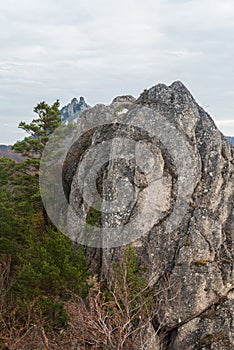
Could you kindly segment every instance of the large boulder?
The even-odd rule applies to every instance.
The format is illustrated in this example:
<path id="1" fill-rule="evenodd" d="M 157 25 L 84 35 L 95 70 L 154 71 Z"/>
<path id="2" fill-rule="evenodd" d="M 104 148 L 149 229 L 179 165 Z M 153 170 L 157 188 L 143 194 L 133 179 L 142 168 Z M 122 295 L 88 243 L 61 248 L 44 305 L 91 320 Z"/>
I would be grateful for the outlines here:
<path id="1" fill-rule="evenodd" d="M 152 284 L 158 285 L 167 279 L 170 289 L 166 302 L 160 311 L 161 321 L 157 314 L 152 323 L 157 334 L 161 326 L 165 336 L 164 348 L 172 350 L 181 349 L 234 349 L 234 300 L 233 296 L 234 284 L 234 222 L 233 218 L 234 204 L 234 175 L 233 150 L 230 144 L 217 128 L 209 115 L 196 102 L 185 86 L 180 82 L 174 82 L 170 87 L 161 84 L 144 91 L 137 100 L 129 96 L 116 98 L 110 106 L 98 105 L 83 112 L 80 118 L 89 123 L 89 129 L 71 147 L 64 170 L 64 186 L 68 200 L 79 216 L 79 227 L 84 226 L 87 222 L 97 226 L 96 235 L 100 234 L 98 239 L 92 237 L 90 244 L 84 240 L 84 232 L 77 240 L 81 243 L 91 245 L 87 250 L 87 254 L 95 271 L 104 275 L 108 274 L 109 263 L 120 256 L 121 246 L 130 243 L 136 247 L 137 254 L 147 266 L 147 275 Z M 91 192 L 88 203 L 83 197 L 84 191 L 79 189 L 80 183 L 78 173 L 83 171 L 82 180 L 93 166 L 95 170 L 97 193 Z M 101 169 L 96 168 L 99 160 Z M 68 216 L 68 222 L 73 218 Z M 91 127 L 94 119 L 95 126 Z"/>

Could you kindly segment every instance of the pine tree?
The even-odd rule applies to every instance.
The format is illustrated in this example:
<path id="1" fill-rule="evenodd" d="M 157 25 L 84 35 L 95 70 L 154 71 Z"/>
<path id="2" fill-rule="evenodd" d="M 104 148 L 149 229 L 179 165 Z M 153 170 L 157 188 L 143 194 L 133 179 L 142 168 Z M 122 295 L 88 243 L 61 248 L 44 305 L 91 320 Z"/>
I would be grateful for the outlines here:
<path id="1" fill-rule="evenodd" d="M 87 286 L 88 270 L 87 263 L 82 247 L 74 247 L 71 241 L 54 227 L 47 218 L 41 200 L 39 186 L 39 169 L 41 156 L 47 142 L 54 131 L 61 123 L 59 108 L 59 100 L 50 106 L 44 102 L 39 103 L 33 110 L 38 116 L 30 123 L 21 122 L 19 126 L 30 135 L 14 145 L 13 150 L 28 158 L 24 162 L 19 163 L 0 157 L 0 264 L 7 255 L 12 262 L 11 267 L 10 280 L 12 280 L 11 287 L 7 285 L 5 291 L 0 291 L 6 296 L 5 300 L 14 309 L 19 311 L 20 315 L 27 315 L 28 305 L 37 300 L 34 312 L 38 315 L 44 315 L 48 321 L 54 318 L 51 309 L 58 310 L 63 319 L 66 319 L 62 305 L 63 300 L 68 297 L 70 292 L 83 296 L 87 293 Z M 7 308 L 6 315 L 10 312 Z M 0 309 L 5 308 L 1 304 Z"/>
<path id="2" fill-rule="evenodd" d="M 34 163 L 31 162 L 30 164 L 34 164 L 37 168 L 39 165 L 39 161 L 41 157 L 46 144 L 48 141 L 50 136 L 59 125 L 61 125 L 61 120 L 59 107 L 60 105 L 59 99 L 50 106 L 45 102 L 41 102 L 34 108 L 34 112 L 37 114 L 37 118 L 30 123 L 21 122 L 18 127 L 27 132 L 30 136 L 26 137 L 21 141 L 16 142 L 12 148 L 16 152 L 31 159 L 34 159 Z"/>

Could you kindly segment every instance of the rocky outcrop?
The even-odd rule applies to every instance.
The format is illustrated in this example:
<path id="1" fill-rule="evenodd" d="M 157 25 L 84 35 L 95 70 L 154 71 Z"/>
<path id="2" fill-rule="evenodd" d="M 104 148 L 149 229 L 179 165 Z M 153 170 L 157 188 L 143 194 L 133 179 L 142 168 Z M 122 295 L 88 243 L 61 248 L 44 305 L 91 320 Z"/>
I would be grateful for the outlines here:
<path id="1" fill-rule="evenodd" d="M 101 238 L 92 238 L 92 248 L 87 248 L 87 254 L 96 270 L 103 274 L 108 274 L 108 264 L 114 259 L 118 259 L 122 244 L 132 243 L 136 248 L 138 255 L 147 266 L 147 274 L 150 281 L 157 286 L 165 277 L 170 284 L 170 295 L 163 307 L 159 306 L 162 323 L 156 315 L 152 323 L 156 332 L 163 331 L 165 335 L 164 349 L 174 350 L 181 349 L 234 349 L 234 243 L 233 239 L 234 231 L 234 173 L 233 150 L 230 144 L 219 131 L 210 117 L 196 102 L 190 93 L 180 81 L 168 86 L 161 84 L 143 92 L 137 100 L 129 96 L 116 98 L 110 106 L 98 105 L 84 112 L 81 117 L 89 124 L 89 128 L 71 148 L 64 169 L 64 186 L 67 197 L 79 216 L 79 227 L 83 226 L 93 214 L 93 225 L 103 229 Z M 80 188 L 80 181 L 89 175 L 88 169 L 97 166 L 99 161 L 100 167 L 95 173 L 95 184 L 99 198 L 94 192 L 90 194 L 91 199 L 88 203 L 84 198 L 85 190 Z M 84 233 L 77 240 L 83 244 Z M 92 119 L 96 124 L 92 128 Z M 77 175 L 82 172 L 82 178 Z M 100 197 L 103 201 L 100 205 Z"/>
<path id="2" fill-rule="evenodd" d="M 79 102 L 77 98 L 73 98 L 69 104 L 65 106 L 61 109 L 61 117 L 63 122 L 70 122 L 76 120 L 81 114 L 84 110 L 90 107 L 85 101 L 84 97 L 80 97 L 80 98 Z"/>

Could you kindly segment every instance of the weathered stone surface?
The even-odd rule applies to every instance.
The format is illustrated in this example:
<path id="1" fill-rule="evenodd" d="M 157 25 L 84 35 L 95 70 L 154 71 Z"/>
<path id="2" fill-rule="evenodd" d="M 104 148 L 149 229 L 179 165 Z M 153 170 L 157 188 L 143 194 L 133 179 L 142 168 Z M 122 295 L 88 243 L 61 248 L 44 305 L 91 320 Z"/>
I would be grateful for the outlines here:
<path id="1" fill-rule="evenodd" d="M 79 185 L 77 179 L 82 153 L 87 154 L 87 148 L 101 144 L 107 140 L 112 140 L 107 151 L 110 161 L 104 164 L 97 175 L 97 185 L 99 193 L 106 199 L 116 199 L 121 192 L 123 201 L 127 198 L 128 182 L 134 186 L 134 192 L 125 210 L 121 209 L 121 201 L 113 213 L 108 213 L 100 206 L 101 225 L 108 228 L 126 226 L 131 220 L 135 220 L 134 230 L 141 233 L 140 237 L 130 231 L 139 256 L 148 266 L 148 278 L 157 285 L 166 276 L 170 280 L 171 292 L 175 297 L 168 300 L 166 307 L 162 308 L 163 320 L 163 329 L 168 338 L 163 349 L 234 349 L 234 301 L 232 296 L 234 287 L 234 222 L 233 218 L 234 204 L 234 179 L 233 150 L 230 144 L 219 131 L 210 117 L 196 102 L 190 93 L 180 81 L 168 86 L 161 84 L 143 92 L 136 101 L 130 96 L 116 98 L 110 106 L 98 105 L 84 112 L 82 116 L 86 122 L 94 117 L 104 124 L 87 133 L 83 140 L 76 143 L 68 156 L 68 166 L 64 174 L 64 184 L 70 201 L 80 215 L 79 226 L 84 224 L 90 212 L 90 206 L 82 200 L 82 195 L 77 189 Z M 108 264 L 113 259 L 117 259 L 122 248 L 108 249 L 87 248 L 87 254 L 92 258 L 92 263 L 100 273 L 108 274 Z M 121 180 L 126 191 L 119 192 L 118 186 Z M 115 122 L 108 126 L 108 118 L 110 114 Z M 153 323 L 155 328 L 159 321 L 156 318 Z M 123 143 L 122 139 L 135 140 Z M 140 121 L 140 128 L 133 121 Z M 95 160 L 91 156 L 90 167 Z M 142 156 L 137 157 L 138 148 Z M 133 156 L 137 158 L 137 166 Z"/>
<path id="2" fill-rule="evenodd" d="M 233 324 L 234 326 L 234 307 L 233 298 L 227 296 L 227 299 L 212 306 L 198 317 L 192 319 L 189 322 L 178 328 L 175 340 L 171 348 L 172 349 L 177 349 L 181 348 L 183 349 L 206 350 L 210 349 L 219 350 L 232 350 L 234 347 Z"/>

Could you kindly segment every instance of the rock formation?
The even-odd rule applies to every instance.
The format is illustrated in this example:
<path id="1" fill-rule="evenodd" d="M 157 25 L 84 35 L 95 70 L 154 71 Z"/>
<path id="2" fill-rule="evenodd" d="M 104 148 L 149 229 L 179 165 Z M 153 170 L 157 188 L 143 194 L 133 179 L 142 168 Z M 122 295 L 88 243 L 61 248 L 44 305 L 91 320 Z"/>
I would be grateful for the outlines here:
<path id="1" fill-rule="evenodd" d="M 79 102 L 77 98 L 73 98 L 71 102 L 68 105 L 64 106 L 61 110 L 61 117 L 63 122 L 69 122 L 73 121 L 86 109 L 90 107 L 85 101 L 84 97 L 80 97 L 80 98 Z"/>
<path id="2" fill-rule="evenodd" d="M 100 126 L 91 127 L 71 148 L 64 172 L 64 187 L 68 199 L 79 215 L 80 219 L 79 225 L 83 225 L 93 208 L 83 200 L 77 177 L 82 162 L 90 147 L 94 148 L 110 140 L 106 151 L 109 155 L 109 162 L 104 162 L 97 173 L 96 186 L 104 199 L 117 199 L 120 192 L 122 199 L 117 205 L 114 212 L 103 210 L 103 205 L 96 211 L 97 215 L 95 225 L 114 229 L 123 228 L 118 233 L 125 244 L 129 242 L 135 246 L 139 256 L 147 266 L 147 274 L 150 281 L 156 285 L 166 278 L 170 283 L 171 297 L 160 311 L 163 321 L 163 331 L 165 335 L 163 349 L 173 350 L 182 349 L 213 349 L 217 350 L 234 349 L 234 218 L 234 171 L 233 150 L 230 144 L 216 127 L 212 119 L 196 102 L 190 93 L 181 82 L 174 82 L 170 87 L 161 84 L 144 91 L 137 100 L 129 96 L 117 97 L 110 106 L 98 105 L 84 112 L 81 118 L 100 121 Z M 113 244 L 87 248 L 87 254 L 96 270 L 104 275 L 108 273 L 108 263 L 114 259 L 118 259 L 122 246 L 116 237 L 109 237 Z M 152 328 L 148 333 L 148 344 L 159 333 L 160 321 L 157 316 L 152 322 Z M 127 196 L 129 182 L 134 189 L 131 199 L 126 205 L 124 210 L 120 208 Z M 97 156 L 94 152 L 88 165 L 91 167 Z M 130 222 L 134 222 L 129 231 L 124 229 Z M 147 348 L 157 350 L 155 345 Z M 120 183 L 124 190 L 117 189 Z M 107 122 L 112 115 L 112 123 Z"/>

